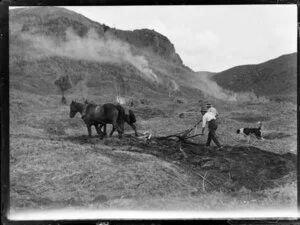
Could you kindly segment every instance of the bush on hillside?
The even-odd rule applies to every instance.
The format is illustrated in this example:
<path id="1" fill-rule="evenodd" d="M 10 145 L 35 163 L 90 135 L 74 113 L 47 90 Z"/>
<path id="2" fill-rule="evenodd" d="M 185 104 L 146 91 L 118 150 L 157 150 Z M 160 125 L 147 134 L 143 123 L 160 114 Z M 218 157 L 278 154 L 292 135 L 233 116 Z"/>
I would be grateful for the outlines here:
<path id="1" fill-rule="evenodd" d="M 186 104 L 187 103 L 186 99 L 177 97 L 175 98 L 174 98 L 173 102 L 177 104 Z"/>
<path id="2" fill-rule="evenodd" d="M 142 98 L 140 99 L 139 100 L 140 104 L 145 105 L 150 105 L 150 100 L 146 98 Z"/>

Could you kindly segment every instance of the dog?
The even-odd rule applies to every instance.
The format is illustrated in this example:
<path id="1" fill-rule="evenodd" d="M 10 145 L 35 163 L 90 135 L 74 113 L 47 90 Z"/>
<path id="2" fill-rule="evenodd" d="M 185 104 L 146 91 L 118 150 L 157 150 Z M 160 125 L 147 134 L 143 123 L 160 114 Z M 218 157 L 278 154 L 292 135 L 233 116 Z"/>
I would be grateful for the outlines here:
<path id="1" fill-rule="evenodd" d="M 265 140 L 262 137 L 261 128 L 262 130 L 262 123 L 260 122 L 258 122 L 258 128 L 241 128 L 236 131 L 237 134 L 242 134 L 245 138 L 246 136 L 248 140 L 248 144 L 250 142 L 250 138 L 251 136 L 255 136 L 256 138 L 260 140 Z"/>

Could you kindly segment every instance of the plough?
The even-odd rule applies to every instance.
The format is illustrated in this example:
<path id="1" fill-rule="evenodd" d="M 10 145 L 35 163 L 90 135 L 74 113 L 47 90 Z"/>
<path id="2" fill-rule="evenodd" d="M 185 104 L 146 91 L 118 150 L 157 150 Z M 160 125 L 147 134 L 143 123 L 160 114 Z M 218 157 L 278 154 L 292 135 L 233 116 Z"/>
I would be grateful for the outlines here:
<path id="1" fill-rule="evenodd" d="M 197 132 L 197 127 L 202 121 L 202 119 L 201 119 L 192 127 L 176 134 L 172 134 L 167 136 L 156 137 L 160 140 L 172 138 L 176 138 L 178 139 L 177 142 L 179 142 L 179 149 L 182 154 L 183 154 L 184 158 L 185 158 L 189 157 L 187 155 L 182 148 L 182 143 L 186 143 L 195 145 L 199 145 L 195 143 L 190 141 L 187 141 L 188 139 L 196 137 L 201 135 L 203 134 L 196 134 L 196 132 L 194 132 L 194 134 L 191 133 L 195 128 Z"/>

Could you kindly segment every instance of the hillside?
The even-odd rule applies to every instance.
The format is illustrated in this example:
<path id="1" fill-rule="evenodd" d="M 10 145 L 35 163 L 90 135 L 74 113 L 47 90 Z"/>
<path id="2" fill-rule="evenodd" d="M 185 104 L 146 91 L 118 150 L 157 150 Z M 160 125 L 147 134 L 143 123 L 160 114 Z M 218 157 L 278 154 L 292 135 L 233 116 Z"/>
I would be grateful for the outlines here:
<path id="1" fill-rule="evenodd" d="M 297 53 L 283 55 L 279 57 L 265 62 L 260 64 L 254 65 L 245 65 L 234 67 L 223 72 L 217 73 L 213 76 L 213 80 L 217 82 L 217 84 L 224 88 L 237 92 L 243 92 L 252 91 L 258 95 L 289 95 L 296 94 L 297 90 Z"/>
<path id="2" fill-rule="evenodd" d="M 256 65 L 246 65 L 238 66 L 216 74 L 208 72 L 200 72 L 196 73 L 184 65 L 174 46 L 167 37 L 153 30 L 145 29 L 130 31 L 119 30 L 93 21 L 79 14 L 60 7 L 37 7 L 10 10 L 10 69 L 11 87 L 23 91 L 45 95 L 59 93 L 54 81 L 61 76 L 69 75 L 73 85 L 69 93 L 88 97 L 92 95 L 108 95 L 113 96 L 118 95 L 142 98 L 149 97 L 156 99 L 161 99 L 173 96 L 191 98 L 198 96 L 203 96 L 203 92 L 214 98 L 225 100 L 232 98 L 222 91 L 227 90 L 234 92 L 253 92 L 257 95 L 277 95 L 290 97 L 296 94 L 296 53 L 287 55 Z"/>
<path id="3" fill-rule="evenodd" d="M 131 44 L 133 46 L 139 48 L 146 48 L 147 51 L 150 51 L 169 61 L 182 65 L 182 61 L 179 56 L 175 51 L 174 45 L 163 35 L 153 30 L 145 29 L 130 31 L 124 31 L 112 28 L 104 24 L 100 24 L 89 19 L 79 14 L 63 8 L 49 7 L 37 7 L 39 8 L 29 9 L 27 8 L 23 9 L 11 10 L 10 15 L 10 23 L 17 23 L 22 26 L 21 31 L 24 32 L 28 32 L 32 34 L 43 34 L 58 38 L 64 39 L 66 34 L 66 30 L 71 28 L 78 36 L 82 37 L 86 35 L 90 29 L 95 29 L 100 38 L 104 36 L 104 35 L 113 37 Z"/>
<path id="4" fill-rule="evenodd" d="M 54 81 L 61 76 L 69 75 L 73 86 L 69 92 L 87 97 L 91 95 L 120 95 L 127 96 L 140 95 L 137 97 L 167 97 L 172 92 L 179 96 L 194 92 L 189 86 L 189 78 L 194 78 L 193 71 L 184 65 L 180 57 L 176 52 L 173 44 L 164 36 L 152 30 L 146 29 L 130 31 L 122 31 L 90 20 L 81 15 L 63 8 L 53 7 L 39 7 L 35 8 L 10 9 L 10 87 L 23 91 L 45 95 L 59 93 Z"/>

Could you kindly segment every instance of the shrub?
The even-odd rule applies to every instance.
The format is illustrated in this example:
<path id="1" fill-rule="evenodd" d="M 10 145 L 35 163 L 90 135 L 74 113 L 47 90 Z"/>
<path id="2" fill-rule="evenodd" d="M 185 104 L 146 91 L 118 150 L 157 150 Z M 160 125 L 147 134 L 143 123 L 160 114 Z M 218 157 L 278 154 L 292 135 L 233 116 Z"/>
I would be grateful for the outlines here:
<path id="1" fill-rule="evenodd" d="M 150 105 L 150 100 L 145 98 L 142 98 L 139 100 L 140 104 L 145 105 Z"/>
<path id="2" fill-rule="evenodd" d="M 182 98 L 175 97 L 177 98 L 174 98 L 173 102 L 179 104 L 186 104 L 187 103 L 186 99 Z"/>

